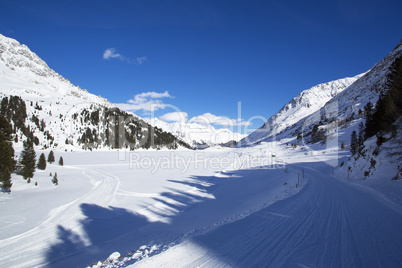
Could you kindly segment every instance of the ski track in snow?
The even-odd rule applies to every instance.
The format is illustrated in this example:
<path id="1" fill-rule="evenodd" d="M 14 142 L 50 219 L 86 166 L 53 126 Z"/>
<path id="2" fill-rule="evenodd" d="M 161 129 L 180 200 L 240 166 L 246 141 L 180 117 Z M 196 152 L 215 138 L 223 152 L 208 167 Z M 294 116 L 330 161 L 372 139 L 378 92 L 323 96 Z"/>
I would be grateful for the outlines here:
<path id="1" fill-rule="evenodd" d="M 64 227 L 73 230 L 81 229 L 78 221 L 81 217 L 76 213 L 82 203 L 95 203 L 102 206 L 108 206 L 116 192 L 119 186 L 119 178 L 103 171 L 101 172 L 94 169 L 83 169 L 82 174 L 91 180 L 93 187 L 91 191 L 71 202 L 50 211 L 49 216 L 44 222 L 35 228 L 16 236 L 9 238 L 0 241 L 0 259 L 3 267 L 13 267 L 17 258 L 19 264 L 15 267 L 32 267 L 36 265 L 43 265 L 43 248 L 35 247 L 39 243 L 43 244 L 45 240 L 49 245 L 53 243 L 57 237 L 55 229 L 58 224 L 62 223 Z"/>
<path id="2" fill-rule="evenodd" d="M 309 178 L 308 182 L 300 192 L 286 199 L 279 201 L 240 220 L 219 227 L 205 234 L 192 237 L 181 243 L 159 254 L 136 263 L 132 267 L 272 267 L 402 267 L 402 256 L 400 252 L 402 245 L 402 213 L 396 211 L 374 197 L 369 193 L 358 189 L 340 181 L 335 178 L 315 170 L 304 167 Z"/>

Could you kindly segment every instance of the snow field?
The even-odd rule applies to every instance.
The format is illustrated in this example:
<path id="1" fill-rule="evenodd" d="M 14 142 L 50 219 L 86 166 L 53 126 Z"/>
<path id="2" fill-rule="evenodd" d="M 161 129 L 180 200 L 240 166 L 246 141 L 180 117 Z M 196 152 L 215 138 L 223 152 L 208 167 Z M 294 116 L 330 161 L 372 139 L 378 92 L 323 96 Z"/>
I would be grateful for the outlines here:
<path id="1" fill-rule="evenodd" d="M 148 252 L 142 251 L 142 256 L 148 255 L 153 245 L 156 252 L 171 244 L 179 243 L 183 238 L 241 218 L 262 207 L 294 188 L 295 181 L 281 169 L 274 170 L 258 167 L 248 170 L 235 170 L 230 166 L 238 156 L 232 149 L 211 149 L 202 151 L 202 155 L 194 156 L 196 152 L 187 150 L 135 151 L 143 159 L 148 158 L 161 165 L 156 169 L 152 167 L 143 168 L 131 162 L 130 152 L 72 152 L 55 151 L 56 160 L 62 155 L 66 166 L 49 165 L 45 171 L 37 171 L 30 185 L 19 176 L 13 175 L 14 186 L 11 194 L 0 196 L 2 214 L 0 220 L 3 224 L 1 235 L 0 258 L 7 267 L 55 265 L 59 267 L 84 266 L 106 259 L 112 253 L 117 251 L 124 256 L 133 252 L 127 262 L 132 261 L 137 249 L 144 245 L 148 247 Z M 185 170 L 173 165 L 162 166 L 160 159 L 168 161 L 186 161 L 190 163 Z M 50 172 L 57 172 L 60 185 L 54 186 L 51 182 Z M 216 159 L 229 159 L 220 163 Z M 278 176 L 284 177 L 279 180 L 274 180 Z M 33 186 L 37 180 L 39 186 Z"/>
<path id="2" fill-rule="evenodd" d="M 13 175 L 14 186 L 11 195 L 0 195 L 1 222 L 4 226 L 1 233 L 0 258 L 7 267 L 45 266 L 52 267 L 68 267 L 97 265 L 93 267 L 158 266 L 200 266 L 209 267 L 282 265 L 299 266 L 372 266 L 396 265 L 401 261 L 392 248 L 400 248 L 401 235 L 397 226 L 402 223 L 400 206 L 394 204 L 401 189 L 401 183 L 392 182 L 392 188 L 379 177 L 371 179 L 369 184 L 362 180 L 347 180 L 341 173 L 341 169 L 327 164 L 349 153 L 320 145 L 292 148 L 286 145 L 290 141 L 285 139 L 280 142 L 265 143 L 252 147 L 232 149 L 209 149 L 201 151 L 180 150 L 140 151 L 129 152 L 119 151 L 69 152 L 55 151 L 56 160 L 62 155 L 66 166 L 48 165 L 46 171 L 37 172 L 31 184 L 27 184 L 21 177 Z M 58 172 L 59 186 L 52 185 L 49 173 Z M 32 184 L 36 181 L 40 184 L 36 187 Z"/>
<path id="3" fill-rule="evenodd" d="M 300 192 L 272 204 L 236 221 L 220 226 L 208 232 L 190 237 L 179 244 L 161 253 L 150 258 L 146 258 L 128 267 L 269 267 L 399 267 L 402 262 L 402 258 L 398 251 L 402 246 L 402 233 L 399 227 L 402 222 L 402 215 L 401 210 L 395 210 L 387 204 L 377 199 L 373 194 L 341 181 L 334 177 L 311 168 L 304 167 L 305 174 L 309 179 Z"/>

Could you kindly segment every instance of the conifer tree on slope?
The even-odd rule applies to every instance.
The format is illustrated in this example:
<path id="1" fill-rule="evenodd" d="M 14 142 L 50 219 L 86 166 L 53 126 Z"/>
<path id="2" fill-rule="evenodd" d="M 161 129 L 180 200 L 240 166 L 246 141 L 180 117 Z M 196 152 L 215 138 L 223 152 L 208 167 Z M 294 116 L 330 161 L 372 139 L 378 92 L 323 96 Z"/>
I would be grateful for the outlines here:
<path id="1" fill-rule="evenodd" d="M 55 162 L 54 152 L 52 151 L 50 151 L 48 157 L 47 161 L 51 164 L 54 162 Z"/>
<path id="2" fill-rule="evenodd" d="M 52 180 L 52 184 L 53 182 L 57 187 L 58 183 L 57 172 L 56 171 Z"/>
<path id="3" fill-rule="evenodd" d="M 21 152 L 20 163 L 23 167 L 22 171 L 22 175 L 24 179 L 28 179 L 33 178 L 34 174 L 36 170 L 36 154 L 34 150 L 33 143 L 29 138 L 27 141 L 24 141 L 23 146 L 23 151 Z"/>
<path id="4" fill-rule="evenodd" d="M 2 173 L 2 175 L 1 188 L 2 188 L 4 193 L 10 193 L 11 191 L 12 184 L 11 179 L 11 173 L 7 167 L 6 168 Z"/>
<path id="5" fill-rule="evenodd" d="M 12 129 L 7 119 L 2 115 L 0 115 L 0 153 L 1 151 L 0 158 L 0 186 L 3 190 L 3 192 L 11 192 L 11 185 L 12 187 L 11 178 L 11 171 L 14 170 L 15 165 L 14 154 L 14 150 L 12 144 Z"/>
<path id="6" fill-rule="evenodd" d="M 44 153 L 42 153 L 39 158 L 38 163 L 37 165 L 38 169 L 45 170 L 46 168 L 46 159 Z"/>
<path id="7" fill-rule="evenodd" d="M 61 166 L 65 165 L 64 164 L 64 162 L 63 157 L 60 156 L 58 164 Z"/>

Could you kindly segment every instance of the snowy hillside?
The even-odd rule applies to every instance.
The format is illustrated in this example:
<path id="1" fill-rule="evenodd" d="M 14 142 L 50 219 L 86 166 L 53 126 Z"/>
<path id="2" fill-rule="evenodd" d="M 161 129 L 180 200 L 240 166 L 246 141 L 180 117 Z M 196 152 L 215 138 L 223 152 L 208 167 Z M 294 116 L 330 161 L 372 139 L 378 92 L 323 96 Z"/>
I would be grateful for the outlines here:
<path id="1" fill-rule="evenodd" d="M 1 91 L 3 94 L 16 95 L 20 95 L 24 97 L 42 97 L 42 100 L 56 100 L 59 98 L 64 97 L 75 100 L 79 99 L 105 106 L 111 107 L 111 105 L 107 100 L 89 93 L 73 85 L 66 79 L 48 67 L 49 66 L 26 46 L 13 39 L 4 36 L 0 34 L 0 57 L 1 63 L 0 67 Z"/>
<path id="2" fill-rule="evenodd" d="M 25 136 L 36 137 L 36 144 L 45 147 L 61 148 L 73 150 L 77 149 L 117 148 L 124 146 L 132 148 L 148 148 L 152 145 L 145 142 L 153 135 L 158 147 L 173 143 L 171 147 L 175 147 L 182 142 L 175 139 L 172 135 L 153 128 L 139 118 L 130 115 L 121 111 L 105 99 L 94 95 L 74 85 L 53 70 L 42 60 L 26 46 L 13 39 L 0 35 L 0 100 L 7 99 L 2 102 L 4 112 L 8 110 L 8 120 L 15 120 L 15 111 L 7 104 L 13 95 L 19 97 L 25 104 L 19 100 L 18 104 L 22 110 L 24 125 L 16 130 L 16 142 L 21 142 Z M 119 117 L 123 117 L 124 125 L 120 131 L 124 131 L 124 135 L 115 129 L 114 121 Z M 118 136 L 127 138 L 117 144 L 112 138 Z"/>
<path id="3" fill-rule="evenodd" d="M 233 132 L 226 128 L 216 129 L 212 125 L 208 124 L 205 125 L 197 123 L 191 122 L 175 122 L 169 123 L 161 120 L 154 118 L 146 121 L 152 125 L 156 126 L 166 131 L 171 133 L 188 144 L 194 148 L 198 148 L 200 149 L 219 145 L 224 146 L 230 146 L 245 137 L 246 135 L 238 133 Z"/>
<path id="4" fill-rule="evenodd" d="M 317 85 L 309 89 L 303 91 L 284 106 L 274 115 L 270 117 L 268 121 L 261 127 L 240 142 L 239 142 L 237 146 L 245 146 L 254 144 L 269 138 L 273 138 L 282 131 L 288 127 L 296 123 L 305 117 L 312 114 L 324 106 L 328 101 L 351 85 L 364 75 L 361 74 L 354 77 L 341 79 Z"/>
<path id="5" fill-rule="evenodd" d="M 397 58 L 402 58 L 402 40 L 386 57 L 372 67 L 369 71 L 346 90 L 329 101 L 324 108 L 336 105 L 339 111 L 338 114 L 332 116 L 338 116 L 338 119 L 345 119 L 349 116 L 358 116 L 359 110 L 363 110 L 364 106 L 369 102 L 375 104 L 381 94 L 386 92 L 389 87 L 389 75 L 392 70 L 392 66 Z"/>
<path id="6" fill-rule="evenodd" d="M 334 125 L 329 125 L 335 121 L 344 127 L 347 122 L 353 119 L 354 116 L 358 117 L 358 114 L 368 102 L 375 103 L 382 92 L 386 91 L 388 81 L 387 77 L 391 71 L 390 67 L 396 58 L 402 56 L 402 43 L 399 43 L 397 47 L 382 60 L 365 73 L 354 77 L 338 80 L 328 83 L 319 85 L 303 92 L 282 108 L 278 113 L 274 115 L 260 128 L 238 143 L 238 147 L 256 144 L 264 141 L 294 137 L 298 136 L 299 144 L 301 138 L 305 142 L 314 142 L 314 138 L 312 139 L 313 130 L 316 125 L 315 132 L 319 128 L 330 133 Z"/>
<path id="7" fill-rule="evenodd" d="M 280 121 L 276 119 L 282 118 L 290 104 L 284 107 L 278 114 L 273 116 L 263 127 L 241 141 L 238 145 L 256 145 L 261 143 L 275 141 L 281 143 L 285 141 L 287 145 L 302 150 L 312 149 L 324 153 L 329 152 L 341 155 L 349 153 L 352 131 L 365 132 L 359 129 L 359 125 L 364 128 L 367 117 L 367 106 L 370 102 L 374 108 L 380 96 L 387 93 L 392 83 L 396 81 L 393 77 L 401 77 L 402 41 L 386 57 L 376 64 L 372 68 L 344 90 L 330 99 L 319 109 L 313 113 L 304 115 L 296 122 L 290 120 Z M 340 175 L 361 180 L 370 177 L 374 178 L 379 176 L 383 179 L 400 178 L 402 149 L 400 145 L 401 133 L 401 119 L 395 124 L 393 133 L 381 133 L 380 136 L 385 135 L 382 139 L 387 142 L 381 147 L 375 136 L 362 143 L 362 152 L 352 157 L 344 157 L 329 163 L 335 167 L 339 166 Z M 275 128 L 270 131 L 268 127 L 272 122 L 276 122 Z M 275 132 L 283 125 L 288 126 L 279 132 Z"/>
<path id="8" fill-rule="evenodd" d="M 309 116 L 307 116 L 278 134 L 276 138 L 293 137 L 298 136 L 299 142 L 301 138 L 305 142 L 315 142 L 314 135 L 316 130 L 320 129 L 326 133 L 326 137 L 333 138 L 331 133 L 339 134 L 339 142 L 344 141 L 347 145 L 350 140 L 350 132 L 357 129 L 357 124 L 364 119 L 364 107 L 369 101 L 374 105 L 377 101 L 380 95 L 388 90 L 389 86 L 389 76 L 392 70 L 392 66 L 397 58 L 402 57 L 402 41 L 397 47 L 378 63 L 374 65 L 371 69 L 355 82 L 341 93 L 337 95 L 330 100 L 320 109 Z M 343 136 L 335 131 L 339 128 L 344 130 L 348 135 Z"/>

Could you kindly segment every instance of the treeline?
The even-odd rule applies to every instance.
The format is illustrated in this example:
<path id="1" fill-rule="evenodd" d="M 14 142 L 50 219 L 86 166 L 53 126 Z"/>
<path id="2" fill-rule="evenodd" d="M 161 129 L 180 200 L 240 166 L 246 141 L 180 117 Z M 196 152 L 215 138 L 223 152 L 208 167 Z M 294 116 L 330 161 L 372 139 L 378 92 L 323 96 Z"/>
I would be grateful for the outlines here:
<path id="1" fill-rule="evenodd" d="M 12 187 L 11 174 L 15 171 L 25 179 L 29 184 L 33 177 L 37 167 L 40 169 L 46 169 L 46 162 L 43 164 L 43 152 L 37 164 L 36 162 L 36 154 L 34 148 L 34 144 L 35 138 L 32 138 L 33 135 L 28 135 L 26 140 L 23 143 L 23 149 L 18 162 L 14 159 L 15 153 L 13 146 L 15 139 L 17 129 L 27 130 L 24 124 L 26 116 L 26 109 L 25 104 L 20 98 L 11 96 L 10 99 L 4 97 L 1 102 L 0 113 L 0 187 L 3 192 L 10 193 Z M 52 163 L 55 161 L 53 151 L 51 151 L 47 159 L 48 163 Z M 59 165 L 64 165 L 63 157 L 60 157 L 59 161 Z M 12 119 L 14 124 L 9 123 Z M 55 181 L 54 177 L 52 181 Z"/>
<path id="2" fill-rule="evenodd" d="M 179 145 L 190 148 L 188 144 L 180 140 L 170 133 L 156 127 L 153 127 L 144 121 L 132 115 L 117 108 L 108 109 L 110 108 L 98 109 L 92 112 L 85 109 L 81 112 L 80 122 L 90 125 L 86 127 L 78 141 L 83 149 L 95 149 L 103 145 L 115 149 L 124 149 L 134 150 L 140 148 L 147 149 L 151 148 L 158 149 L 164 147 L 171 149 L 177 149 Z M 72 118 L 78 120 L 79 115 L 75 113 Z M 68 139 L 65 143 L 71 143 Z"/>
<path id="3" fill-rule="evenodd" d="M 28 126 L 26 125 L 27 113 L 25 101 L 18 96 L 12 96 L 8 97 L 3 97 L 0 103 L 0 115 L 4 116 L 12 126 L 12 133 L 17 134 L 17 131 L 20 130 L 24 136 L 32 141 L 35 145 L 39 145 L 39 139 L 34 135 L 34 131 Z M 37 124 L 40 129 L 44 129 L 45 125 L 43 121 L 39 122 L 39 120 L 34 114 L 31 119 L 35 124 Z M 18 143 L 18 136 L 19 135 L 14 135 L 14 141 Z M 37 103 L 35 107 L 39 107 Z"/>
<path id="4" fill-rule="evenodd" d="M 177 138 L 172 134 L 156 127 L 153 127 L 146 122 L 132 115 L 117 108 L 97 107 L 93 103 L 89 109 L 84 109 L 79 112 L 72 115 L 72 120 L 77 124 L 76 131 L 81 134 L 78 139 L 74 140 L 70 137 L 65 139 L 65 144 L 75 144 L 79 145 L 84 149 L 96 149 L 100 147 L 109 147 L 113 149 L 124 149 L 134 150 L 140 148 L 148 149 L 151 148 L 158 149 L 163 148 L 176 149 L 179 145 L 187 148 L 191 148 L 188 144 Z M 33 145 L 39 145 L 40 141 L 34 134 L 35 128 L 43 133 L 44 138 L 48 141 L 50 146 L 57 146 L 55 139 L 50 131 L 46 129 L 46 124 L 43 118 L 39 118 L 37 114 L 33 114 L 28 117 L 25 101 L 18 96 L 9 96 L 1 99 L 0 106 L 0 113 L 11 123 L 14 142 L 18 142 L 18 131 L 35 144 Z M 42 110 L 42 106 L 36 103 L 31 102 L 31 106 L 38 110 Z M 26 122 L 27 118 L 36 125 L 31 127 Z M 60 114 L 60 121 L 65 119 Z M 46 148 L 49 145 L 41 144 Z M 51 116 L 51 110 L 47 113 Z"/>

